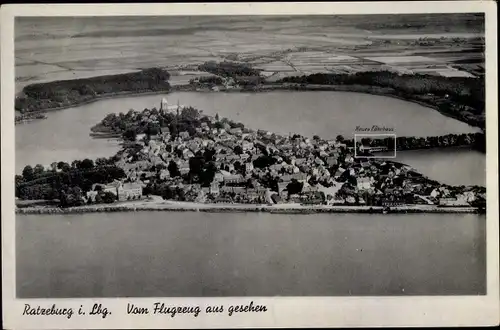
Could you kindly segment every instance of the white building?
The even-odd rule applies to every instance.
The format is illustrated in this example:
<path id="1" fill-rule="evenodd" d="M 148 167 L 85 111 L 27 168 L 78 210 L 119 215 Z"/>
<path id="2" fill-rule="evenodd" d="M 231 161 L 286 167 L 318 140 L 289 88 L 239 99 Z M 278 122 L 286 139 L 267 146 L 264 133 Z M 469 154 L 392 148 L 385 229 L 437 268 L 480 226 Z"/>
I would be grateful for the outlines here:
<path id="1" fill-rule="evenodd" d="M 121 185 L 117 188 L 118 198 L 119 201 L 122 201 L 134 199 L 140 199 L 142 196 L 142 186 L 138 184 L 130 183 L 126 183 L 122 185 Z"/>

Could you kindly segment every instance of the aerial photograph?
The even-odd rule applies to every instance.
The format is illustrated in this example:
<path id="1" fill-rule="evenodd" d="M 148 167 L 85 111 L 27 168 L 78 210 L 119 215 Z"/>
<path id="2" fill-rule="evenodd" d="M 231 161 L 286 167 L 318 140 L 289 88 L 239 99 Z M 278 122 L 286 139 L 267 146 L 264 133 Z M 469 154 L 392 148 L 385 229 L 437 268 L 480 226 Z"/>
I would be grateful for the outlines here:
<path id="1" fill-rule="evenodd" d="M 15 17 L 15 118 L 16 292 L 18 298 L 156 297 L 394 296 L 486 295 L 486 189 L 485 18 L 481 13 L 446 14 L 378 14 L 364 15 Z"/>

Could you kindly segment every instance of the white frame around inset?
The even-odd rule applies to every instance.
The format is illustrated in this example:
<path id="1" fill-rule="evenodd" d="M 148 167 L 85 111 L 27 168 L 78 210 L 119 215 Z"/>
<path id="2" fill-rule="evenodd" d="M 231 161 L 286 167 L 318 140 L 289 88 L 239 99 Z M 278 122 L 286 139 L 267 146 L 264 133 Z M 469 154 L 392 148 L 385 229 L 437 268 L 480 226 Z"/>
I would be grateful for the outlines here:
<path id="1" fill-rule="evenodd" d="M 392 159 L 396 158 L 396 151 L 397 147 L 396 140 L 396 134 L 394 133 L 378 133 L 380 134 L 375 133 L 369 134 L 370 133 L 356 134 L 355 132 L 354 137 L 354 158 L 359 158 L 356 154 L 356 141 L 357 137 L 362 137 L 383 136 L 393 136 L 395 140 L 394 156 L 365 156 L 361 158 L 374 159 L 378 158 L 381 159 Z"/>

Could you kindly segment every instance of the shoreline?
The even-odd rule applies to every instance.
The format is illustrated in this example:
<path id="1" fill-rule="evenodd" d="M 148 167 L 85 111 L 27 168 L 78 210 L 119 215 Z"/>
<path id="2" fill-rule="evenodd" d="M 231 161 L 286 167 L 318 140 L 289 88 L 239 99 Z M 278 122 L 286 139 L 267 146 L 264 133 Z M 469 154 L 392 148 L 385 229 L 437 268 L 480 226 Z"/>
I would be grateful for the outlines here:
<path id="1" fill-rule="evenodd" d="M 315 206 L 291 205 L 280 204 L 271 206 L 262 204 L 206 204 L 186 202 L 182 203 L 165 201 L 166 202 L 149 202 L 135 203 L 137 202 L 114 204 L 105 204 L 65 208 L 53 207 L 34 207 L 16 208 L 16 214 L 75 214 L 90 213 L 113 212 L 130 212 L 145 211 L 190 212 L 227 213 L 256 212 L 260 212 L 280 214 L 305 214 L 328 213 L 354 213 L 377 214 L 436 213 L 461 213 L 478 214 L 478 208 L 474 207 L 441 207 L 433 205 L 406 205 L 390 207 L 386 213 L 387 208 L 380 206 L 333 206 L 319 205 Z"/>
<path id="2" fill-rule="evenodd" d="M 168 93 L 170 90 L 165 90 L 161 91 L 157 91 L 137 92 L 119 92 L 102 96 L 97 97 L 92 99 L 79 102 L 74 104 L 53 108 L 48 108 L 43 110 L 39 110 L 27 112 L 25 113 L 29 114 L 36 114 L 55 111 L 64 110 L 72 108 L 76 108 L 96 102 L 108 99 L 120 98 L 129 97 L 149 95 L 155 95 L 159 94 Z"/>
<path id="3" fill-rule="evenodd" d="M 164 94 L 175 92 L 217 93 L 260 93 L 276 91 L 328 91 L 358 93 L 372 95 L 389 97 L 400 100 L 414 103 L 437 111 L 442 115 L 459 121 L 465 123 L 471 127 L 477 128 L 484 132 L 484 129 L 479 126 L 475 126 L 462 120 L 457 116 L 441 111 L 437 105 L 432 104 L 394 94 L 395 90 L 367 85 L 324 85 L 314 84 L 304 85 L 287 83 L 285 84 L 265 84 L 258 88 L 252 89 L 237 88 L 229 89 L 224 89 L 215 91 L 208 88 L 204 89 L 190 85 L 177 85 L 173 86 L 168 90 L 136 92 L 118 92 L 96 97 L 91 99 L 60 107 L 46 109 L 27 112 L 29 114 L 36 114 L 61 110 L 72 108 L 77 108 L 81 106 L 108 99 L 141 96 Z"/>

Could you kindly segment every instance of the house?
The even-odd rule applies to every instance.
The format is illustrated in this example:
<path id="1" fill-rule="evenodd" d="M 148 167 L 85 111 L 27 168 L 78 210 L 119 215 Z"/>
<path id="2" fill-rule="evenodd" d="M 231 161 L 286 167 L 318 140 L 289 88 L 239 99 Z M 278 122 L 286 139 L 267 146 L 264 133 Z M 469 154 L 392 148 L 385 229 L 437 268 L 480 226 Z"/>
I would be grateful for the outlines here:
<path id="1" fill-rule="evenodd" d="M 323 159 L 322 161 L 320 158 L 316 158 L 314 162 L 315 162 L 316 165 L 324 165 Z"/>
<path id="2" fill-rule="evenodd" d="M 224 181 L 223 176 L 223 174 L 219 172 L 215 173 L 214 177 L 214 181 L 218 182 L 222 182 Z"/>
<path id="3" fill-rule="evenodd" d="M 220 189 L 220 192 L 229 193 L 239 194 L 243 194 L 246 192 L 246 188 L 244 187 L 223 186 L 222 186 Z"/>
<path id="4" fill-rule="evenodd" d="M 217 203 L 225 203 L 229 204 L 232 203 L 232 202 L 231 198 L 217 197 L 214 202 Z"/>
<path id="5" fill-rule="evenodd" d="M 87 200 L 89 200 L 93 202 L 95 202 L 96 197 L 98 194 L 98 192 L 96 191 L 88 191 L 86 194 Z"/>
<path id="6" fill-rule="evenodd" d="M 475 195 L 473 191 L 465 191 L 467 192 L 462 192 L 464 193 L 456 197 L 460 197 L 458 198 L 462 199 L 468 203 L 475 201 L 476 199 Z"/>
<path id="7" fill-rule="evenodd" d="M 302 190 L 303 193 L 307 193 L 316 192 L 319 190 L 317 186 L 305 185 Z"/>
<path id="8" fill-rule="evenodd" d="M 281 194 L 282 192 L 286 190 L 288 183 L 289 182 L 279 182 L 278 185 L 278 193 Z"/>
<path id="9" fill-rule="evenodd" d="M 166 169 L 162 169 L 160 172 L 160 179 L 162 180 L 166 179 L 170 177 L 170 172 Z"/>
<path id="10" fill-rule="evenodd" d="M 334 178 L 339 178 L 345 171 L 346 170 L 341 167 L 339 167 L 336 172 L 334 176 Z"/>
<path id="11" fill-rule="evenodd" d="M 242 146 L 243 151 L 245 152 L 253 149 L 254 148 L 254 144 L 251 142 L 247 141 L 243 141 Z"/>
<path id="12" fill-rule="evenodd" d="M 97 185 L 101 186 L 103 192 L 110 192 L 114 194 L 116 197 L 117 193 L 117 189 L 121 184 L 121 182 L 115 180 L 115 181 L 109 184 L 102 186 L 104 185 L 94 184 L 93 187 L 92 191 L 93 189 L 94 191 L 97 186 Z"/>
<path id="13" fill-rule="evenodd" d="M 233 154 L 229 154 L 224 157 L 225 160 L 230 162 L 233 161 L 240 160 L 240 156 Z"/>
<path id="14" fill-rule="evenodd" d="M 188 159 L 195 156 L 193 152 L 192 151 L 188 149 L 184 149 L 183 151 L 183 155 L 184 159 Z"/>
<path id="15" fill-rule="evenodd" d="M 180 137 L 184 140 L 189 139 L 190 135 L 189 136 L 189 132 L 185 131 L 183 131 L 179 133 L 179 137 Z"/>
<path id="16" fill-rule="evenodd" d="M 464 199 L 460 198 L 461 199 L 455 198 L 440 198 L 439 201 L 439 206 L 449 207 L 458 206 L 469 206 L 469 205 Z"/>
<path id="17" fill-rule="evenodd" d="M 246 182 L 245 178 L 242 175 L 238 174 L 234 175 L 232 174 L 228 174 L 230 175 L 225 175 L 223 178 L 224 184 L 240 184 Z"/>
<path id="18" fill-rule="evenodd" d="M 282 201 L 281 197 L 277 194 L 273 194 L 272 196 L 271 194 L 271 199 L 274 204 L 278 204 L 282 202 Z"/>
<path id="19" fill-rule="evenodd" d="M 266 188 L 255 188 L 251 189 L 247 189 L 246 191 L 246 195 L 249 199 L 254 200 L 259 198 L 264 199 L 265 199 L 266 194 L 267 190 Z"/>
<path id="20" fill-rule="evenodd" d="M 403 202 L 400 200 L 394 200 L 384 199 L 382 202 L 382 206 L 386 207 L 390 207 L 399 206 L 403 205 Z"/>
<path id="21" fill-rule="evenodd" d="M 254 169 L 254 167 L 253 163 L 249 162 L 250 163 L 245 163 L 245 171 L 247 174 L 251 173 Z"/>
<path id="22" fill-rule="evenodd" d="M 142 186 L 138 184 L 132 183 L 126 183 L 122 185 L 121 185 L 117 188 L 118 196 L 118 200 L 120 201 L 124 201 L 134 199 L 140 199 L 142 196 Z"/>
<path id="23" fill-rule="evenodd" d="M 276 171 L 277 172 L 281 171 L 281 170 L 283 166 L 280 164 L 274 164 L 270 166 L 269 165 L 269 169 L 272 171 Z"/>
<path id="24" fill-rule="evenodd" d="M 321 204 L 324 202 L 323 197 L 324 196 L 320 193 L 322 192 L 315 191 L 314 192 L 310 192 L 306 194 L 307 198 L 305 201 L 302 202 L 305 204 Z"/>
<path id="25" fill-rule="evenodd" d="M 298 166 L 305 163 L 306 161 L 306 159 L 304 158 L 297 158 L 294 160 L 294 164 Z"/>
<path id="26" fill-rule="evenodd" d="M 179 171 L 181 174 L 182 175 L 189 173 L 190 169 L 189 164 L 190 163 L 186 161 L 182 161 L 177 163 Z"/>
<path id="27" fill-rule="evenodd" d="M 307 175 L 304 173 L 293 173 L 295 174 L 291 174 L 283 175 L 281 178 L 284 182 L 288 182 L 294 179 L 300 182 L 305 182 L 307 179 Z"/>
<path id="28" fill-rule="evenodd" d="M 362 177 L 357 179 L 357 186 L 358 190 L 367 190 L 372 188 L 372 186 L 371 179 L 368 177 Z"/>
<path id="29" fill-rule="evenodd" d="M 347 163 L 353 163 L 354 161 L 354 157 L 353 159 L 352 155 L 346 155 L 345 159 L 343 160 Z"/>
<path id="30" fill-rule="evenodd" d="M 327 166 L 332 166 L 337 165 L 337 161 L 336 157 L 330 156 L 332 157 L 327 157 L 326 162 L 329 165 Z"/>
<path id="31" fill-rule="evenodd" d="M 334 205 L 342 205 L 346 203 L 346 202 L 343 198 L 339 197 L 335 197 L 331 200 L 331 204 Z"/>
<path id="32" fill-rule="evenodd" d="M 145 138 L 146 134 L 142 133 L 141 134 L 137 134 L 136 137 L 136 141 L 141 141 Z"/>
<path id="33" fill-rule="evenodd" d="M 293 194 L 289 196 L 289 201 L 292 203 L 301 203 L 302 201 L 301 197 L 300 196 L 296 194 Z"/>
<path id="34" fill-rule="evenodd" d="M 348 196 L 345 200 L 346 203 L 349 204 L 355 204 L 356 201 L 354 197 L 352 196 Z"/>
<path id="35" fill-rule="evenodd" d="M 213 195 L 216 196 L 218 196 L 220 192 L 219 186 L 219 182 L 215 181 L 213 181 L 210 186 L 209 192 Z"/>

